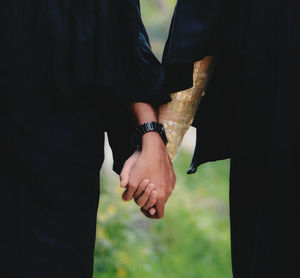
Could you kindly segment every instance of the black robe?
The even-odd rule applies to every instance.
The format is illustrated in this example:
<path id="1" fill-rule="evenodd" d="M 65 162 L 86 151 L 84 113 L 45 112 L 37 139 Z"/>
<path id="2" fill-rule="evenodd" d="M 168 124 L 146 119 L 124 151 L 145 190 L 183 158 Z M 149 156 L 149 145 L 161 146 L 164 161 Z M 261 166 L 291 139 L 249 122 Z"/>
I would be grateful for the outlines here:
<path id="1" fill-rule="evenodd" d="M 26 98 L 27 90 L 41 90 L 49 101 L 60 103 L 68 101 L 75 97 L 87 98 L 96 97 L 101 97 L 101 110 L 106 109 L 106 128 L 112 136 L 112 145 L 117 148 L 115 153 L 126 152 L 124 147 L 120 147 L 124 142 L 114 142 L 117 129 L 124 130 L 128 128 L 128 117 L 123 110 L 124 104 L 130 101 L 142 101 L 157 104 L 166 102 L 170 99 L 164 88 L 164 72 L 161 65 L 152 52 L 147 34 L 141 19 L 138 0 L 130 0 L 120 1 L 116 0 L 62 1 L 26 1 L 14 0 L 0 2 L 0 83 L 2 91 L 9 90 L 11 95 L 2 94 L 2 104 L 9 99 L 10 105 L 14 105 L 14 99 L 19 98 L 20 90 L 23 91 L 22 95 Z M 115 162 L 115 170 L 119 172 L 126 155 L 120 154 Z M 128 137 L 126 133 L 123 141 Z"/>
<path id="2" fill-rule="evenodd" d="M 299 204 L 296 193 L 298 185 L 297 174 L 300 163 L 299 143 L 300 139 L 299 90 L 297 84 L 297 64 L 299 60 L 299 17 L 295 11 L 299 11 L 299 2 L 295 1 L 266 0 L 262 1 L 232 0 L 228 1 L 222 0 L 178 0 L 164 55 L 164 60 L 169 92 L 192 87 L 192 67 L 194 62 L 208 55 L 216 55 L 219 59 L 205 98 L 200 105 L 194 124 L 197 128 L 197 142 L 190 173 L 195 172 L 198 166 L 203 163 L 231 157 L 230 197 L 230 205 L 233 273 L 236 278 L 299 277 L 299 269 L 297 264 L 299 245 Z"/>
<path id="3" fill-rule="evenodd" d="M 127 111 L 128 102 L 139 101 L 160 104 L 170 100 L 164 88 L 164 72 L 161 65 L 152 53 L 146 32 L 141 20 L 138 0 L 0 0 L 0 212 L 0 278 L 69 278 L 92 278 L 96 219 L 99 196 L 99 172 L 104 156 L 104 131 L 108 131 L 115 160 L 114 169 L 119 172 L 125 160 L 131 153 L 130 139 L 132 123 Z"/>

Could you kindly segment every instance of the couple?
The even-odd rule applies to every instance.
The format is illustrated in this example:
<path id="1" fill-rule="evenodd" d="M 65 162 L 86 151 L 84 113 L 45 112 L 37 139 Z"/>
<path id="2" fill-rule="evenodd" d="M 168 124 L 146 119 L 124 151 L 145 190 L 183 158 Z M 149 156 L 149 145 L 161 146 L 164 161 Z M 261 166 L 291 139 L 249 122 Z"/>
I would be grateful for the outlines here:
<path id="1" fill-rule="evenodd" d="M 137 0 L 28 0 L 1 0 L 0 5 L 0 154 L 0 210 L 1 216 L 0 243 L 0 278 L 49 278 L 57 277 L 92 278 L 94 244 L 99 192 L 99 173 L 103 160 L 104 132 L 107 132 L 114 157 L 114 170 L 121 174 L 121 185 L 126 189 L 123 196 L 125 200 L 135 199 L 145 215 L 151 218 L 163 218 L 165 204 L 175 185 L 175 175 L 165 147 L 163 130 L 160 124 L 151 124 L 151 132 L 145 132 L 145 124 L 158 121 L 158 107 L 171 100 L 168 94 L 192 87 L 193 63 L 210 55 L 217 55 L 217 63 L 206 96 L 200 105 L 194 123 L 197 128 L 197 140 L 194 156 L 189 173 L 193 173 L 201 163 L 231 157 L 230 205 L 233 273 L 235 278 L 298 277 L 297 258 L 299 228 L 297 224 L 300 210 L 296 193 L 299 161 L 299 95 L 296 89 L 296 69 L 299 45 L 297 9 L 299 5 L 293 0 L 288 5 L 280 0 L 209 0 L 178 0 L 164 54 L 163 65 L 159 63 L 152 53 L 146 31 L 142 23 Z M 140 131 L 133 145 L 130 138 L 137 126 Z"/>

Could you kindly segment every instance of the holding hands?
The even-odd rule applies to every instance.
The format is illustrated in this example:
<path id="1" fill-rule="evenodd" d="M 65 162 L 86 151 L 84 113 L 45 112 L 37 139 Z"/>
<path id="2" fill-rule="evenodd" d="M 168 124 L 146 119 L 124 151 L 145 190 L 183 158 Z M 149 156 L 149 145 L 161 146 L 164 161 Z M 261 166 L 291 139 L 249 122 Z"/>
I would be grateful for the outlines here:
<path id="1" fill-rule="evenodd" d="M 133 199 L 141 208 L 142 213 L 149 218 L 159 219 L 163 218 L 164 214 L 165 205 L 175 186 L 176 178 L 171 161 L 168 154 L 164 143 L 158 132 L 146 132 L 142 137 L 142 151 L 136 151 L 125 163 L 120 176 L 121 187 L 126 188 L 122 197 L 124 201 L 130 201 Z"/>

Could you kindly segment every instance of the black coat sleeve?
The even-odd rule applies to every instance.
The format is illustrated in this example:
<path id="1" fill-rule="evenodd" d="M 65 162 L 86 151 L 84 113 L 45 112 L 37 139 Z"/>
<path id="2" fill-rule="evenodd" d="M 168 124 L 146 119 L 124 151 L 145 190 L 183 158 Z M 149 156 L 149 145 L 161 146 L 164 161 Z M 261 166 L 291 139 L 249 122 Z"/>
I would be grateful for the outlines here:
<path id="1" fill-rule="evenodd" d="M 233 22 L 236 15 L 232 7 L 232 1 L 218 0 L 205 1 L 203 0 L 178 0 L 173 17 L 167 42 L 164 50 L 163 63 L 165 69 L 167 89 L 170 92 L 177 92 L 192 87 L 193 83 L 193 63 L 207 56 L 213 55 L 218 56 L 218 60 L 214 74 L 207 90 L 205 98 L 200 105 L 193 124 L 197 129 L 197 138 L 195 151 L 190 171 L 191 174 L 196 171 L 198 165 L 204 162 L 227 158 L 230 156 L 231 138 L 232 93 L 233 89 L 231 80 L 234 75 L 234 66 L 228 66 L 232 61 L 234 40 L 232 39 L 235 33 Z"/>
<path id="2" fill-rule="evenodd" d="M 120 173 L 125 161 L 135 150 L 131 144 L 130 138 L 133 133 L 134 126 L 131 118 L 126 108 L 127 102 L 145 102 L 159 105 L 168 102 L 170 98 L 165 86 L 165 73 L 162 65 L 157 59 L 152 51 L 149 38 L 141 18 L 139 0 L 127 0 L 121 2 L 126 3 L 123 10 L 119 7 L 117 10 L 119 14 L 119 30 L 126 28 L 126 32 L 120 35 L 120 42 L 122 46 L 120 49 L 119 58 L 121 70 L 117 71 L 118 76 L 111 76 L 112 78 L 117 77 L 117 79 L 110 83 L 116 97 L 111 105 L 113 112 L 109 111 L 110 118 L 109 123 L 106 128 L 114 160 L 114 171 Z"/>

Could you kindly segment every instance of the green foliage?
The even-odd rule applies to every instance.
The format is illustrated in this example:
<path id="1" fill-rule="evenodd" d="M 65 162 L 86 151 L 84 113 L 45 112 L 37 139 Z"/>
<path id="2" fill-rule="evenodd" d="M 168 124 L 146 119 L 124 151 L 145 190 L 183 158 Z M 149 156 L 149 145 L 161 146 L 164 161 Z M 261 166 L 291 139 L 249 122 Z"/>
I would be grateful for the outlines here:
<path id="1" fill-rule="evenodd" d="M 112 180 L 104 173 L 101 185 L 102 189 L 96 247 L 95 268 L 95 278 L 121 278 L 125 277 L 134 278 L 203 278 L 231 278 L 229 234 L 228 197 L 228 183 L 229 161 L 209 163 L 199 168 L 199 172 L 192 176 L 187 176 L 184 171 L 188 168 L 190 153 L 182 152 L 176 161 L 175 166 L 178 177 L 177 187 L 169 201 L 166 210 L 166 217 L 162 220 L 148 220 L 138 211 L 138 207 L 133 203 L 125 203 L 120 201 L 121 191 L 118 186 L 117 176 Z"/>

